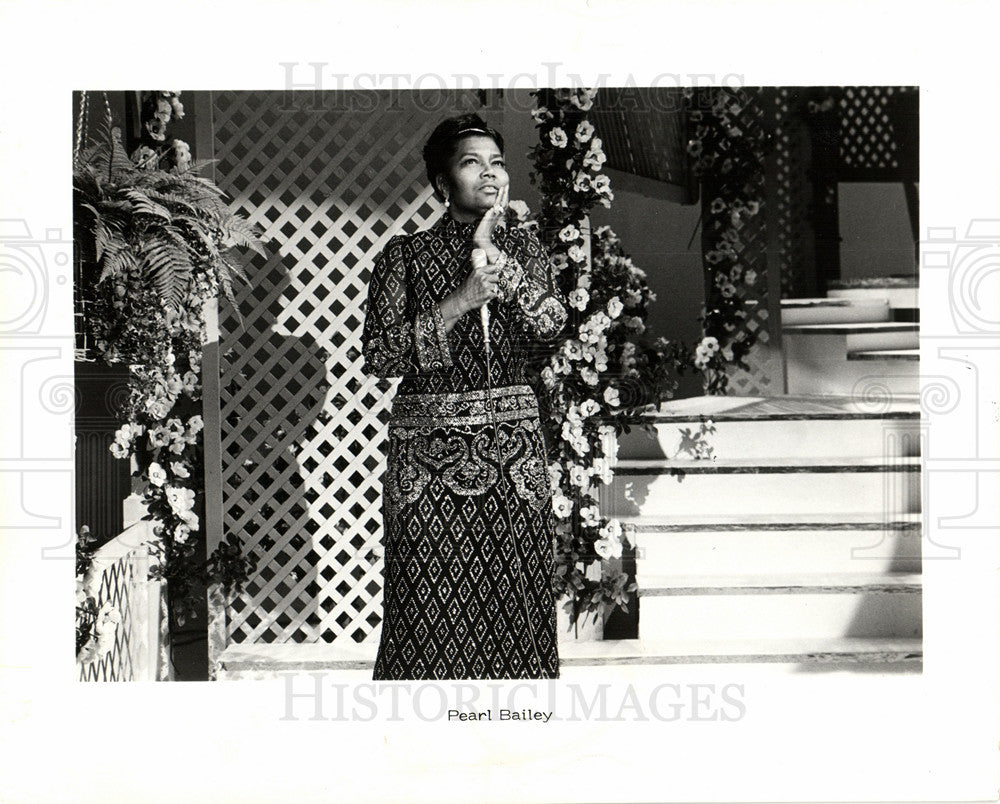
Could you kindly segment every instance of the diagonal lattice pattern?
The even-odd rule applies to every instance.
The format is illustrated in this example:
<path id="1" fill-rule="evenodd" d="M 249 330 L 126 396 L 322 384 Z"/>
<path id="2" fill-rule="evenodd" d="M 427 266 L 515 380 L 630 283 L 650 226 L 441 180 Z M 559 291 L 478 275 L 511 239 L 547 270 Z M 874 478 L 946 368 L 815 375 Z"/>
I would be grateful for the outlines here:
<path id="1" fill-rule="evenodd" d="M 843 87 L 839 103 L 841 118 L 841 161 L 844 167 L 854 169 L 897 169 L 901 167 L 901 151 L 905 144 L 900 141 L 901 132 L 896 129 L 906 122 L 893 119 L 893 102 L 902 94 L 917 92 L 915 87 L 871 86 Z"/>
<path id="2" fill-rule="evenodd" d="M 476 106 L 472 92 L 442 98 L 372 96 L 377 106 L 320 110 L 286 101 L 282 92 L 225 92 L 214 95 L 214 134 L 220 186 L 234 199 L 234 207 L 263 228 L 272 256 L 254 259 L 247 268 L 253 282 L 236 296 L 245 325 L 227 308 L 220 312 L 224 529 L 238 534 L 258 558 L 258 571 L 228 612 L 230 642 L 360 642 L 374 653 L 381 624 L 382 525 L 379 507 L 389 383 L 376 381 L 361 370 L 360 337 L 372 260 L 393 234 L 424 228 L 438 215 L 424 177 L 419 148 L 442 116 Z"/>
<path id="3" fill-rule="evenodd" d="M 98 608 L 108 604 L 120 614 L 121 620 L 117 627 L 113 646 L 108 653 L 93 661 L 82 665 L 78 681 L 132 681 L 135 677 L 134 659 L 132 646 L 133 630 L 131 596 L 136 587 L 135 563 L 129 553 L 103 569 L 96 599 Z"/>

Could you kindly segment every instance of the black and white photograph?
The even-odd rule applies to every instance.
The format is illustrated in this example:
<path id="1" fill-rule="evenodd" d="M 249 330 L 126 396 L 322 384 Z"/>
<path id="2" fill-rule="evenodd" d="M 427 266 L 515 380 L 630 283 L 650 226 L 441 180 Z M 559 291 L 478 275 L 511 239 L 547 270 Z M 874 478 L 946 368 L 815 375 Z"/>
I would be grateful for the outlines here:
<path id="1" fill-rule="evenodd" d="M 498 67 L 475 48 L 490 9 L 439 5 L 425 35 L 403 23 L 421 11 L 385 2 L 350 12 L 297 3 L 265 42 L 257 29 L 227 63 L 213 62 L 209 33 L 187 66 L 172 58 L 119 73 L 97 55 L 76 73 L 5 90 L 12 121 L 32 95 L 46 105 L 46 173 L 28 182 L 36 148 L 23 118 L 0 135 L 6 207 L 0 216 L 1 346 L 9 396 L 4 435 L 4 743 L 27 756 L 47 732 L 54 755 L 0 782 L 3 801 L 745 801 L 996 800 L 998 362 L 1000 250 L 995 75 L 977 74 L 978 91 L 957 80 L 962 66 L 937 53 L 933 68 L 882 31 L 879 14 L 811 31 L 824 48 L 735 25 L 750 8 L 685 9 L 682 27 L 652 4 L 579 8 L 503 7 L 535 31 Z M 427 44 L 429 55 L 352 41 L 345 20 L 374 32 L 379 8 L 389 40 Z M 965 3 L 945 25 L 982 43 L 981 3 Z M 758 50 L 773 38 L 802 59 L 797 67 Z M 969 70 L 985 69 L 987 53 L 952 45 Z M 324 51 L 318 29 L 290 37 L 323 19 L 339 45 Z M 881 41 L 900 69 L 856 45 Z M 141 53 L 137 23 L 122 28 L 129 52 Z M 642 51 L 659 25 L 669 47 Z M 897 23 L 915 36 L 930 20 Z"/>

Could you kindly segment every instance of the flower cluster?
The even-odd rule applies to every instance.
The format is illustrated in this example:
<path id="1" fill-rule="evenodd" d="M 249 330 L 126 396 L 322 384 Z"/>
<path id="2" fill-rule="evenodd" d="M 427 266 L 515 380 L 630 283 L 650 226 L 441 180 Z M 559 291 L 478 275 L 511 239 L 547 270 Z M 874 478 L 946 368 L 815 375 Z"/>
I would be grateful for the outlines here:
<path id="1" fill-rule="evenodd" d="M 711 285 L 701 319 L 705 336 L 689 361 L 704 373 L 707 393 L 725 393 L 728 383 L 727 368 L 734 365 L 747 369 L 745 358 L 756 340 L 756 334 L 740 326 L 756 293 L 757 273 L 746 261 L 747 251 L 745 233 L 749 220 L 760 214 L 763 137 L 760 126 L 743 124 L 749 102 L 745 90 L 725 88 L 685 89 L 689 126 L 687 150 L 693 161 L 694 172 L 701 179 L 707 208 L 703 210 L 703 248 L 705 268 L 711 278 Z"/>
<path id="2" fill-rule="evenodd" d="M 164 150 L 158 152 L 155 147 L 160 143 L 167 143 L 167 126 L 172 119 L 183 119 L 184 110 L 179 91 L 156 91 L 144 93 L 141 114 L 143 123 L 141 127 L 142 141 L 129 158 L 140 170 L 154 170 L 160 167 L 161 160 L 166 159 L 168 167 L 177 173 L 183 173 L 192 166 L 192 157 L 189 144 L 179 139 L 171 139 Z"/>
<path id="3" fill-rule="evenodd" d="M 624 429 L 623 418 L 637 408 L 670 395 L 673 389 L 664 357 L 665 341 L 650 343 L 643 338 L 648 304 L 655 299 L 643 272 L 632 263 L 615 234 L 606 226 L 589 233 L 588 210 L 596 204 L 608 206 L 613 198 L 608 177 L 600 173 L 606 159 L 592 123 L 585 117 L 597 93 L 589 89 L 560 89 L 537 92 L 540 104 L 533 114 L 539 133 L 539 144 L 531 151 L 534 167 L 532 179 L 542 190 L 543 206 L 535 220 L 518 211 L 516 224 L 537 228 L 550 253 L 554 272 L 570 306 L 570 319 L 561 341 L 539 357 L 537 368 L 550 448 L 550 475 L 555 491 L 552 502 L 556 519 L 555 592 L 566 596 L 573 619 L 582 611 L 605 614 L 614 606 L 625 608 L 636 584 L 614 562 L 632 542 L 632 531 L 618 520 L 602 516 L 598 502 L 599 488 L 612 482 L 618 432 Z M 601 580 L 593 580 L 588 568 L 596 562 L 602 563 Z"/>
<path id="4" fill-rule="evenodd" d="M 561 247 L 553 251 L 558 269 L 582 265 L 586 260 L 585 242 L 579 227 L 587 211 L 596 204 L 609 207 L 614 197 L 608 177 L 601 172 L 607 159 L 602 142 L 585 113 L 592 108 L 597 92 L 591 88 L 538 90 L 539 105 L 532 113 L 539 131 L 539 143 L 528 153 L 534 164 L 532 180 L 539 183 L 545 205 L 539 216 L 539 226 L 551 233 L 557 233 Z"/>

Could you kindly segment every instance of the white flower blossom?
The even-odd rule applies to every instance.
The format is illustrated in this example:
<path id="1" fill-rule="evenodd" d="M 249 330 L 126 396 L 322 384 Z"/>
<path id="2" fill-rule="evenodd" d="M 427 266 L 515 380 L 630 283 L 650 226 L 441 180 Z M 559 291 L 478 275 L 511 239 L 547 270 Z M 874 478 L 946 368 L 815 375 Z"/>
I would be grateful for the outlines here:
<path id="1" fill-rule="evenodd" d="M 586 253 L 582 246 L 575 244 L 568 249 L 568 257 L 575 262 L 586 262 Z"/>
<path id="2" fill-rule="evenodd" d="M 603 396 L 605 401 L 609 406 L 616 407 L 620 405 L 620 396 L 617 388 L 610 386 L 605 389 Z"/>
<path id="3" fill-rule="evenodd" d="M 148 437 L 150 446 L 154 449 L 158 447 L 167 446 L 171 441 L 172 435 L 169 429 L 164 426 L 158 426 L 150 429 Z"/>
<path id="4" fill-rule="evenodd" d="M 568 143 L 568 138 L 564 130 L 560 126 L 552 129 L 549 133 L 550 142 L 557 148 L 564 148 Z"/>
<path id="5" fill-rule="evenodd" d="M 187 488 L 168 486 L 166 488 L 166 496 L 168 503 L 175 514 L 183 521 L 195 530 L 198 526 L 198 517 L 193 511 L 195 496 L 194 490 Z"/>
<path id="6" fill-rule="evenodd" d="M 167 480 L 167 476 L 166 472 L 160 464 L 156 462 L 152 462 L 149 467 L 148 472 L 149 481 L 153 486 L 162 487 Z"/>
<path id="7" fill-rule="evenodd" d="M 571 360 L 580 360 L 583 356 L 582 345 L 580 341 L 572 339 L 565 342 L 563 349 L 564 354 Z"/>
<path id="8" fill-rule="evenodd" d="M 620 558 L 622 554 L 622 545 L 620 541 L 602 538 L 594 542 L 595 551 L 602 559 L 609 559 Z"/>
<path id="9" fill-rule="evenodd" d="M 578 310 L 583 311 L 586 307 L 589 300 L 589 294 L 587 290 L 583 288 L 578 288 L 572 291 L 571 291 L 568 297 L 568 302 L 571 307 Z"/>
<path id="10" fill-rule="evenodd" d="M 543 124 L 552 119 L 553 115 L 546 107 L 538 107 L 531 112 L 533 118 L 536 124 Z"/>
<path id="11" fill-rule="evenodd" d="M 569 480 L 570 484 L 579 487 L 583 487 L 587 482 L 587 473 L 583 467 L 578 464 L 571 464 L 569 470 Z"/>
<path id="12" fill-rule="evenodd" d="M 585 383 L 592 386 L 596 386 L 599 381 L 599 376 L 596 371 L 588 367 L 583 367 L 580 372 L 581 376 Z"/>
<path id="13" fill-rule="evenodd" d="M 610 179 L 607 175 L 602 174 L 593 178 L 591 184 L 594 190 L 598 193 L 609 197 L 613 199 L 613 195 L 610 188 L 611 184 Z M 605 158 L 602 153 L 602 162 Z"/>
<path id="14" fill-rule="evenodd" d="M 569 242 L 577 240 L 580 236 L 580 232 L 573 224 L 569 224 L 561 230 L 558 237 L 564 242 Z"/>
<path id="15" fill-rule="evenodd" d="M 580 406 L 580 415 L 585 418 L 595 415 L 600 411 L 600 406 L 594 399 L 588 398 Z"/>
<path id="16" fill-rule="evenodd" d="M 598 507 L 593 505 L 581 507 L 580 512 L 582 522 L 585 527 L 595 527 L 599 522 L 599 511 Z"/>
<path id="17" fill-rule="evenodd" d="M 552 499 L 552 505 L 555 515 L 560 518 L 568 518 L 572 511 L 573 504 L 570 499 L 561 494 L 555 494 Z"/>
<path id="18" fill-rule="evenodd" d="M 622 312 L 625 307 L 618 296 L 613 296 L 608 302 L 607 306 L 608 316 L 612 319 L 616 319 Z"/>
<path id="19" fill-rule="evenodd" d="M 186 523 L 182 522 L 177 525 L 174 532 L 174 541 L 179 544 L 184 544 L 188 539 L 191 534 L 191 530 Z"/>
<path id="20" fill-rule="evenodd" d="M 571 104 L 582 111 L 588 111 L 593 105 L 593 98 L 596 97 L 597 90 L 586 89 L 580 88 L 568 98 Z"/>
<path id="21" fill-rule="evenodd" d="M 569 362 L 565 356 L 561 354 L 552 355 L 551 362 L 552 368 L 555 374 L 562 375 L 569 374 L 571 370 L 571 367 Z"/>
<path id="22" fill-rule="evenodd" d="M 576 129 L 575 136 L 576 140 L 581 143 L 587 142 L 594 135 L 594 127 L 588 120 L 583 120 L 578 125 Z"/>
<path id="23" fill-rule="evenodd" d="M 186 478 L 190 477 L 190 472 L 184 464 L 180 462 L 175 461 L 170 464 L 171 472 L 177 477 L 182 478 Z"/>

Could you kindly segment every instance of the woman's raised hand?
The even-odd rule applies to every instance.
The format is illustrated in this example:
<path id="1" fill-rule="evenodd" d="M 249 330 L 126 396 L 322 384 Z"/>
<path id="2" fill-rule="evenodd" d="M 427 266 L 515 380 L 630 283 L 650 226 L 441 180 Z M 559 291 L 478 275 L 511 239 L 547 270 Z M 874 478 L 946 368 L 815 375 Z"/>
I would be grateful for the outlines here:
<path id="1" fill-rule="evenodd" d="M 473 236 L 473 242 L 476 247 L 486 250 L 490 258 L 490 262 L 494 261 L 497 251 L 492 242 L 492 234 L 501 220 L 503 220 L 509 200 L 509 184 L 499 188 L 496 203 L 487 210 L 480 221 Z"/>

